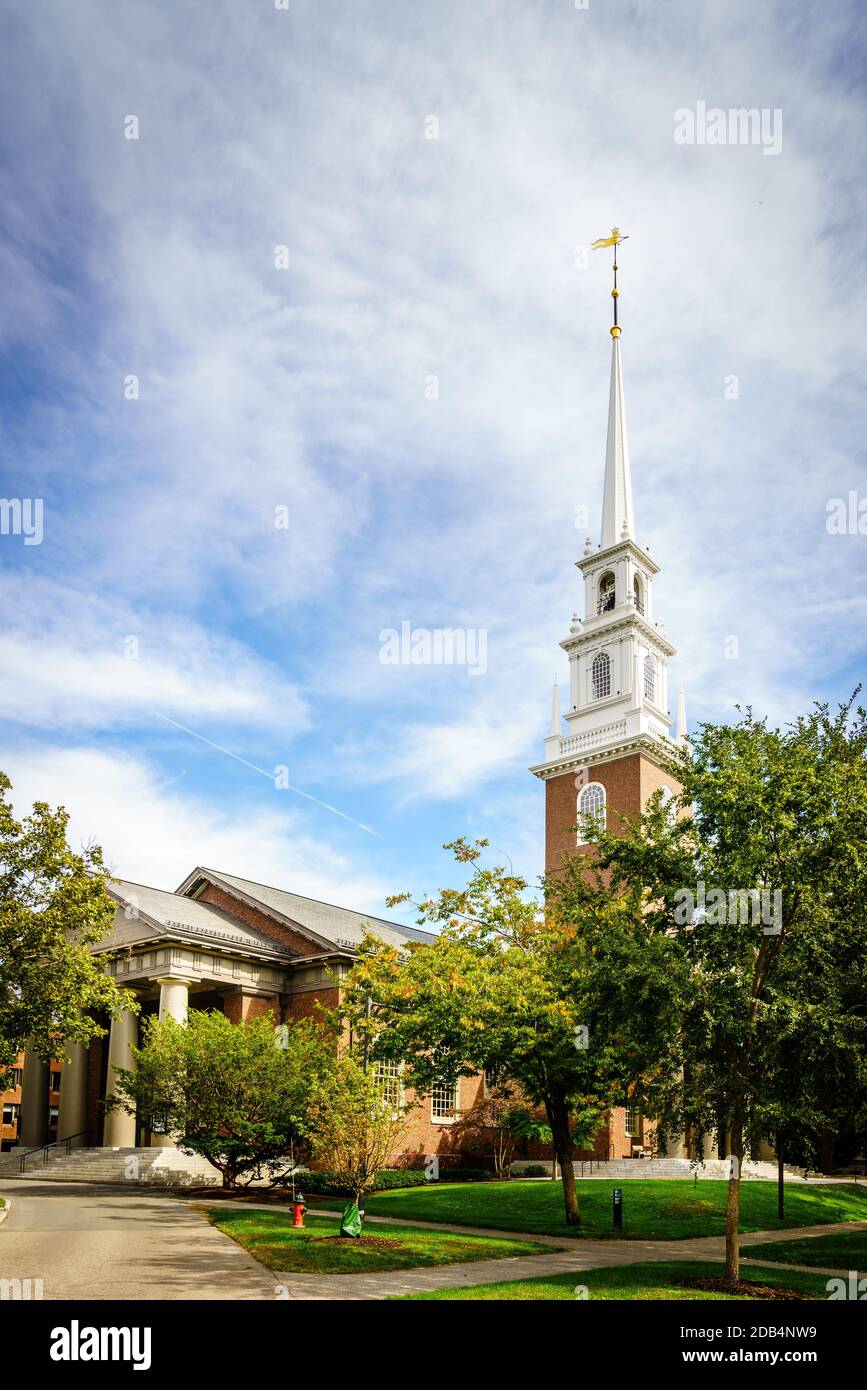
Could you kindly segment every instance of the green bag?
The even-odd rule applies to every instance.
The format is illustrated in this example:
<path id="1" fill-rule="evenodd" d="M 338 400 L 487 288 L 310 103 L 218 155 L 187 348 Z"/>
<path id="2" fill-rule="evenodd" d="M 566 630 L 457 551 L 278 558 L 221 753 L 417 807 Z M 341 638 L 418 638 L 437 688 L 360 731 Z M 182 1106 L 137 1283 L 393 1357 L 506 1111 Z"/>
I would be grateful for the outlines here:
<path id="1" fill-rule="evenodd" d="M 362 1232 L 362 1219 L 356 1202 L 350 1202 L 345 1208 L 342 1214 L 340 1230 L 340 1236 L 358 1238 Z"/>

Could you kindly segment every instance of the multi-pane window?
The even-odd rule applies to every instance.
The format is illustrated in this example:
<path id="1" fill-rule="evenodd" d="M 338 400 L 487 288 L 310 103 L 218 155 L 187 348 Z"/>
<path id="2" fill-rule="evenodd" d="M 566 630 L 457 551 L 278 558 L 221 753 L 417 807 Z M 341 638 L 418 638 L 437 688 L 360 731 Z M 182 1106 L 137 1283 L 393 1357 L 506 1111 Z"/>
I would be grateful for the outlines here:
<path id="1" fill-rule="evenodd" d="M 17 1104 L 8 1103 L 3 1105 L 2 1118 L 2 1122 L 4 1126 L 14 1126 L 18 1121 L 20 1110 L 20 1106 Z"/>
<path id="2" fill-rule="evenodd" d="M 456 1117 L 456 1112 L 458 1104 L 458 1082 L 452 1083 L 436 1083 L 431 1090 L 431 1118 L 433 1122 L 445 1123 L 452 1122 Z"/>
<path id="3" fill-rule="evenodd" d="M 625 1134 L 629 1137 L 638 1137 L 640 1133 L 640 1108 L 637 1106 L 628 1106 L 625 1110 Z"/>
<path id="4" fill-rule="evenodd" d="M 23 1069 L 19 1068 L 13 1068 L 11 1071 L 11 1080 L 10 1089 L 16 1089 L 20 1087 L 22 1083 Z"/>
<path id="5" fill-rule="evenodd" d="M 578 799 L 578 844 L 586 843 L 586 824 L 588 820 L 594 820 L 604 831 L 606 824 L 606 794 L 604 786 L 600 783 L 590 783 L 581 792 Z"/>
<path id="6" fill-rule="evenodd" d="M 611 665 L 608 653 L 602 652 L 597 654 L 593 660 L 591 669 L 592 691 L 594 699 L 599 699 L 611 694 Z"/>
<path id="7" fill-rule="evenodd" d="M 644 696 L 651 701 L 655 699 L 655 667 L 654 662 L 651 656 L 647 655 L 644 660 Z"/>
<path id="8" fill-rule="evenodd" d="M 398 1061 L 379 1060 L 374 1065 L 374 1078 L 381 1091 L 383 1102 L 390 1110 L 399 1111 L 403 1103 L 402 1064 Z"/>

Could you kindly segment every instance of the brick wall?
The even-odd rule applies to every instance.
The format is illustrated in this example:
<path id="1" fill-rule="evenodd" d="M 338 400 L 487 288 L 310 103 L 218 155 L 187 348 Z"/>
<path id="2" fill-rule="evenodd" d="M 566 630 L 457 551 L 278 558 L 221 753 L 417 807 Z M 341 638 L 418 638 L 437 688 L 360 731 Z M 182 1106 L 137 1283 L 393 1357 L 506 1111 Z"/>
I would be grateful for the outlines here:
<path id="1" fill-rule="evenodd" d="M 317 953 L 318 948 L 312 944 L 308 938 L 279 923 L 261 911 L 244 903 L 232 895 L 207 883 L 197 899 L 219 908 L 260 931 L 274 940 L 305 956 Z"/>

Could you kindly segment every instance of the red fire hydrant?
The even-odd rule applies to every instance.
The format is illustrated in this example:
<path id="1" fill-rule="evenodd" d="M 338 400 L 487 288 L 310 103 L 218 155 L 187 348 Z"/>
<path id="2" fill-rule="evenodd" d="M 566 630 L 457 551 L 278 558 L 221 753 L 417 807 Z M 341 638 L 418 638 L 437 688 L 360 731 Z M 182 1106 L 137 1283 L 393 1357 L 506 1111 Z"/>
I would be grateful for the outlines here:
<path id="1" fill-rule="evenodd" d="M 293 1228 L 304 1228 L 304 1214 L 306 1206 L 303 1195 L 299 1193 L 294 1201 L 292 1205 L 293 1217 Z"/>

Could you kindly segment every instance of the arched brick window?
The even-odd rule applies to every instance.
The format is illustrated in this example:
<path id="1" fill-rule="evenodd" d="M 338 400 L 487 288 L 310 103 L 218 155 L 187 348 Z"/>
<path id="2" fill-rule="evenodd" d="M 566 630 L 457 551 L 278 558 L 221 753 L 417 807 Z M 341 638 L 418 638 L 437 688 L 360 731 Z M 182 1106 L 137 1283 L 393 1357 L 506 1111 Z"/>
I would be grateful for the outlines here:
<path id="1" fill-rule="evenodd" d="M 578 798 L 578 844 L 587 843 L 586 832 L 586 825 L 588 821 L 594 821 L 603 830 L 606 826 L 606 794 L 604 786 L 597 782 L 592 782 L 582 789 Z"/>

